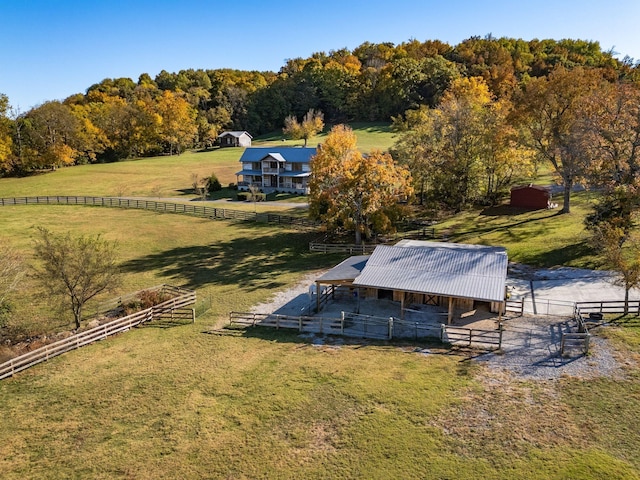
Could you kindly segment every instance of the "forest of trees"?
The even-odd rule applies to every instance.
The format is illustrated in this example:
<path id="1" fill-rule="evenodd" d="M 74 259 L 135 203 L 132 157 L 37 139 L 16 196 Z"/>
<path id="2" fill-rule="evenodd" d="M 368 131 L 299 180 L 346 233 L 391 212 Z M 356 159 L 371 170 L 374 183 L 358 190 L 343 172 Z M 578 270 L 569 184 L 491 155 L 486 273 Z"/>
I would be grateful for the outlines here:
<path id="1" fill-rule="evenodd" d="M 350 51 L 345 49 L 288 60 L 279 72 L 237 71 L 232 69 L 163 71 L 154 78 L 143 72 L 136 82 L 129 78 L 107 79 L 61 101 L 48 101 L 26 112 L 14 112 L 7 97 L 0 93 L 0 175 L 24 175 L 40 169 L 73 164 L 114 161 L 133 157 L 180 153 L 186 149 L 210 147 L 221 130 L 248 130 L 254 135 L 281 130 L 287 118 L 301 119 L 310 111 L 322 112 L 326 126 L 357 121 L 393 121 L 396 127 L 416 134 L 406 138 L 392 153 L 411 167 L 418 193 L 423 195 L 430 185 L 441 186 L 443 178 L 435 169 L 419 169 L 429 162 L 429 155 L 445 155 L 442 172 L 464 161 L 472 175 L 459 184 L 450 206 L 456 209 L 471 201 L 490 201 L 510 178 L 533 166 L 534 159 L 548 159 L 567 185 L 576 180 L 580 169 L 571 162 L 577 147 L 567 136 L 549 140 L 544 122 L 545 108 L 558 107 L 557 115 L 567 114 L 563 126 L 570 130 L 587 119 L 578 120 L 573 113 L 578 103 L 563 96 L 585 97 L 604 84 L 638 84 L 640 71 L 633 59 L 618 60 L 596 42 L 577 40 L 528 40 L 486 37 L 472 37 L 454 46 L 435 40 L 372 44 L 367 42 Z M 561 77 L 573 72 L 580 72 L 578 85 L 552 98 L 543 95 L 551 84 L 561 90 Z M 561 113 L 557 103 L 567 100 L 572 106 Z M 439 139 L 437 143 L 424 141 L 425 136 Z M 446 134 L 455 129 L 459 136 Z M 422 145 L 418 155 L 416 143 Z"/>

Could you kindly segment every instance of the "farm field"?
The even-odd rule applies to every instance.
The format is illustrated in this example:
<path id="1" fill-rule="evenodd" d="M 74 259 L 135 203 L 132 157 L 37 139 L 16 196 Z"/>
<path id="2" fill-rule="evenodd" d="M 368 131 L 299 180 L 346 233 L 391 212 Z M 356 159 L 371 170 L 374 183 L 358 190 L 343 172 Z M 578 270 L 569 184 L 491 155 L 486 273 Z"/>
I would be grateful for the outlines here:
<path id="1" fill-rule="evenodd" d="M 308 243 L 317 233 L 271 225 L 210 220 L 180 215 L 96 207 L 48 206 L 0 206 L 0 243 L 17 248 L 30 261 L 34 225 L 76 234 L 100 234 L 119 243 L 124 275 L 119 294 L 163 283 L 195 289 L 212 306 L 192 324 L 170 327 L 151 324 L 50 360 L 0 383 L 0 470 L 2 479 L 94 478 L 99 479 L 314 478 L 625 479 L 640 478 L 640 432 L 636 425 L 640 402 L 640 328 L 637 323 L 594 331 L 612 343 L 623 372 L 614 378 L 566 377 L 538 382 L 476 363 L 468 352 L 445 350 L 438 345 L 363 342 L 341 339 L 313 339 L 278 330 L 219 331 L 231 310 L 245 311 L 314 272 L 333 266 L 344 257 L 308 253 Z M 76 167 L 23 179 L 0 179 L 0 195 L 116 195 L 123 184 L 131 196 L 183 197 L 190 201 L 190 172 L 208 175 L 213 169 L 224 184 L 233 181 L 239 151 L 231 149 L 109 164 Z M 585 192 L 574 195 L 573 214 L 559 216 L 553 210 L 506 215 L 500 208 L 460 214 L 435 226 L 452 241 L 506 245 L 511 260 L 538 265 L 598 266 L 598 259 L 586 245 L 581 221 L 593 198 Z M 68 329 L 71 321 L 61 316 L 28 285 L 15 301 L 25 314 L 19 327 L 25 336 Z M 257 207 L 287 213 L 302 210 L 268 203 Z M 366 133 L 372 146 L 379 132 Z"/>
<path id="2" fill-rule="evenodd" d="M 0 178 L 0 197 L 60 195 L 183 198 L 187 202 L 195 197 L 192 192 L 192 173 L 206 178 L 215 172 L 223 186 L 237 182 L 235 173 L 241 169 L 239 162 L 243 149 L 237 148 L 224 148 L 200 152 L 186 152 L 181 155 L 156 157 L 104 164 L 81 165 L 23 178 Z M 394 143 L 388 124 L 355 124 L 354 128 L 362 149 L 367 151 L 373 148 L 387 149 Z M 302 145 L 301 141 L 282 141 L 282 135 L 255 139 L 254 146 L 279 145 Z M 327 134 L 310 139 L 309 146 L 316 146 Z M 230 197 L 232 192 L 226 192 Z"/>

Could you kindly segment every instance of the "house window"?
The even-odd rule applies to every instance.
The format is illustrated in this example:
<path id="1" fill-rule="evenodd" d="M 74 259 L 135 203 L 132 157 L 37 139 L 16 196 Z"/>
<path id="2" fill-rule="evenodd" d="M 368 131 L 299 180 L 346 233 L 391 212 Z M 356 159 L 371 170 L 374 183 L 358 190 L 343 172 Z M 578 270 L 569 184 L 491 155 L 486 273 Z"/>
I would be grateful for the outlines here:
<path id="1" fill-rule="evenodd" d="M 311 172 L 310 165 L 305 163 L 306 164 L 302 164 L 302 171 L 305 172 Z"/>
<path id="2" fill-rule="evenodd" d="M 290 163 L 286 163 L 288 164 L 285 164 L 285 171 L 292 171 L 292 166 L 294 166 Z"/>

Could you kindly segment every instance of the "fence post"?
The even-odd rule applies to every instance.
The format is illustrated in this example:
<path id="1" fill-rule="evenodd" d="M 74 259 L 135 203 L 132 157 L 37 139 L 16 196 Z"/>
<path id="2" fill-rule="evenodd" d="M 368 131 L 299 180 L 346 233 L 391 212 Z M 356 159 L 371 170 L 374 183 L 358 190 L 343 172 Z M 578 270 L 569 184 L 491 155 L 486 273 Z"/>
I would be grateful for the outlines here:
<path id="1" fill-rule="evenodd" d="M 499 335 L 498 350 L 499 348 L 500 350 L 503 337 L 503 324 L 501 321 L 498 326 L 499 328 Z"/>
<path id="2" fill-rule="evenodd" d="M 471 329 L 469 329 L 469 347 L 471 347 L 472 343 L 472 334 L 473 330 Z"/>
<path id="3" fill-rule="evenodd" d="M 195 308 L 193 308 L 191 309 L 192 313 L 192 323 L 195 323 L 196 317 L 196 312 Z"/>
<path id="4" fill-rule="evenodd" d="M 343 310 L 341 313 L 341 334 L 344 334 L 344 327 L 345 317 L 345 313 Z"/>
<path id="5" fill-rule="evenodd" d="M 320 317 L 319 320 L 319 326 L 320 334 L 324 333 L 323 332 L 323 317 Z"/>
<path id="6" fill-rule="evenodd" d="M 391 339 L 392 339 L 393 335 L 393 317 L 389 317 L 388 330 L 388 338 Z"/>
<path id="7" fill-rule="evenodd" d="M 446 329 L 445 325 L 443 324 L 441 324 L 440 333 L 440 341 L 444 343 L 444 337 Z"/>
<path id="8" fill-rule="evenodd" d="M 590 334 L 587 333 L 585 339 L 585 353 L 587 353 L 589 352 L 590 342 Z"/>

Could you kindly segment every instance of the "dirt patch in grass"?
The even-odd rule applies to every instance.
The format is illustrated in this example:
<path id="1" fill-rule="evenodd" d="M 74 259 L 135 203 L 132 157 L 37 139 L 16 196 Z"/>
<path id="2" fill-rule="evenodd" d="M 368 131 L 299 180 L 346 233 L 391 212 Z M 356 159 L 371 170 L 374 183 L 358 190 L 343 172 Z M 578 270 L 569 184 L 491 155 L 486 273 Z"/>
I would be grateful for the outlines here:
<path id="1" fill-rule="evenodd" d="M 570 446 L 574 448 L 587 445 L 587 435 L 574 423 L 570 408 L 561 401 L 556 385 L 551 382 L 527 382 L 517 381 L 512 373 L 482 370 L 482 374 L 477 376 L 480 385 L 468 387 L 461 398 L 458 407 L 451 408 L 438 417 L 434 424 L 442 430 L 451 442 L 452 449 L 455 453 L 466 456 L 477 456 L 488 450 L 504 451 L 516 456 L 526 456 L 532 447 L 543 449 Z"/>

